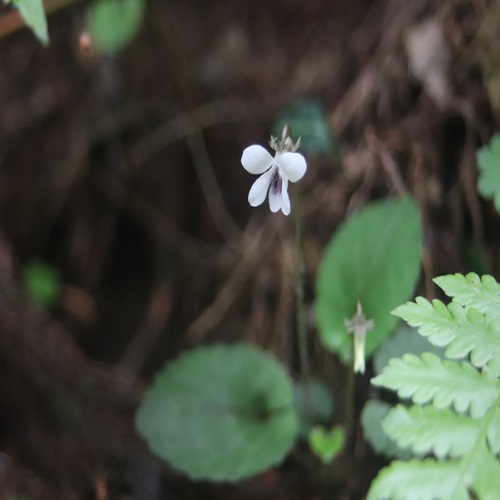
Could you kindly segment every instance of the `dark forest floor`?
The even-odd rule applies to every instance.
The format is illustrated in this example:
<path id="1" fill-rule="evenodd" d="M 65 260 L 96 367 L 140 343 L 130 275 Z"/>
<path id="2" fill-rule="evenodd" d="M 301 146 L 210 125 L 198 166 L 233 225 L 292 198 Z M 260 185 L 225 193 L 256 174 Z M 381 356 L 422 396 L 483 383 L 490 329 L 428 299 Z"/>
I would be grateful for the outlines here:
<path id="1" fill-rule="evenodd" d="M 290 276 L 293 265 L 293 229 L 289 219 L 249 207 L 246 198 L 252 179 L 240 166 L 241 151 L 250 144 L 267 142 L 276 114 L 303 97 L 320 100 L 341 153 L 337 158 L 321 155 L 308 158 L 309 170 L 302 184 L 307 306 L 312 306 L 315 275 L 326 243 L 345 216 L 370 200 L 408 192 L 416 198 L 423 216 L 425 243 L 420 293 L 430 298 L 437 293 L 430 279 L 440 274 L 478 270 L 470 250 L 481 256 L 482 270 L 500 277 L 500 220 L 492 205 L 477 196 L 475 151 L 498 129 L 500 114 L 500 3 L 486 0 L 411 1 L 384 0 L 239 1 L 150 0 L 140 33 L 121 55 L 101 58 L 82 51 L 78 43 L 84 21 L 85 1 L 49 16 L 50 46 L 44 49 L 25 28 L 0 40 L 0 500 L 22 493 L 31 499 L 362 499 L 382 462 L 359 437 L 331 466 L 321 466 L 300 443 L 281 467 L 238 485 L 195 484 L 153 458 L 134 431 L 133 419 L 144 385 L 158 369 L 182 350 L 204 341 L 245 339 L 275 353 L 293 373 L 296 368 L 292 346 L 294 306 Z M 63 285 L 60 303 L 50 312 L 40 310 L 21 289 L 22 267 L 36 257 L 60 269 Z M 315 374 L 333 384 L 340 408 L 348 370 L 323 350 L 311 331 L 312 363 Z M 368 398 L 369 372 L 356 382 L 360 404 Z"/>

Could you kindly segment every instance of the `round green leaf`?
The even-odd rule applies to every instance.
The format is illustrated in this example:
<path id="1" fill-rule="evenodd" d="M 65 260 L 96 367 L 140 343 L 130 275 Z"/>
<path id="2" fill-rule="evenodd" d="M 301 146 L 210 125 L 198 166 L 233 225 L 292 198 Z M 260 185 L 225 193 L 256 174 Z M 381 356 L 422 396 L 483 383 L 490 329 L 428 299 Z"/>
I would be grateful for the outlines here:
<path id="1" fill-rule="evenodd" d="M 144 0 L 96 0 L 91 6 L 88 12 L 87 28 L 91 36 L 94 49 L 97 53 L 104 54 L 112 54 L 117 52 L 123 48 L 130 42 L 137 32 L 142 21 L 144 13 Z"/>
<path id="2" fill-rule="evenodd" d="M 361 423 L 366 441 L 368 442 L 376 453 L 384 455 L 388 457 L 396 457 L 402 459 L 407 459 L 413 455 L 408 448 L 400 448 L 395 441 L 390 438 L 382 428 L 382 421 L 389 413 L 393 406 L 385 402 L 377 400 L 370 400 L 366 402 L 361 414 Z"/>
<path id="3" fill-rule="evenodd" d="M 216 344 L 186 352 L 160 372 L 146 392 L 136 418 L 137 429 L 146 440 L 154 453 L 193 478 L 233 481 L 252 476 L 280 462 L 294 443 L 298 432 L 298 419 L 293 406 L 293 392 L 291 380 L 281 364 L 274 357 L 249 344 L 236 344 L 228 345 Z"/>
<path id="4" fill-rule="evenodd" d="M 419 213 L 413 200 L 408 197 L 389 201 L 379 201 L 363 207 L 346 220 L 335 234 L 327 248 L 318 273 L 316 288 L 316 311 L 321 338 L 325 347 L 337 353 L 346 364 L 352 360 L 352 335 L 348 333 L 343 320 L 352 318 L 356 311 L 356 303 L 360 301 L 365 318 L 374 320 L 374 327 L 366 334 L 365 354 L 367 359 L 389 334 L 398 320 L 390 311 L 411 297 L 419 275 L 421 246 L 422 242 Z"/>

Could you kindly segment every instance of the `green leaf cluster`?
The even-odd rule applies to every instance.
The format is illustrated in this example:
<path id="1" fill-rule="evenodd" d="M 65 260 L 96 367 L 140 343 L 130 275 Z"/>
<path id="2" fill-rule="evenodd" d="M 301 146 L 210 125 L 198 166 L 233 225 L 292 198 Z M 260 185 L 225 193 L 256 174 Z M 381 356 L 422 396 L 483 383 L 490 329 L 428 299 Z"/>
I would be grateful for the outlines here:
<path id="1" fill-rule="evenodd" d="M 136 417 L 136 427 L 154 453 L 192 478 L 225 481 L 234 481 L 252 476 L 281 461 L 294 443 L 298 435 L 299 423 L 295 409 L 292 383 L 281 363 L 273 357 L 254 346 L 242 343 L 228 345 L 218 344 L 194 349 L 183 354 L 177 359 L 167 364 L 147 390 Z"/>
<path id="2" fill-rule="evenodd" d="M 447 305 L 436 299 L 432 303 L 420 297 L 398 308 L 393 312 L 413 326 L 434 345 L 445 347 L 444 360 L 432 353 L 408 354 L 391 360 L 386 368 L 372 381 L 375 385 L 396 391 L 401 399 L 411 401 L 412 405 L 408 407 L 401 404 L 390 410 L 382 422 L 385 432 L 400 448 L 409 450 L 414 458 L 407 461 L 396 460 L 380 472 L 372 484 L 368 496 L 368 500 L 409 498 L 416 499 L 495 499 L 500 491 L 500 369 L 500 285 L 490 276 L 481 277 L 471 272 L 466 277 L 458 274 L 436 278 L 435 281 L 453 301 Z"/>

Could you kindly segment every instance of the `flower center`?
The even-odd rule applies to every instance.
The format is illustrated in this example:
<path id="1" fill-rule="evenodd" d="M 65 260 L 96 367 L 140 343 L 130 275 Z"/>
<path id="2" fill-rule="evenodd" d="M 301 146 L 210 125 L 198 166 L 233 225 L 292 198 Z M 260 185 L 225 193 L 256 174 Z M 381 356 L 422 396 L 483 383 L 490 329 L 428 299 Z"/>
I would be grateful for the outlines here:
<path id="1" fill-rule="evenodd" d="M 273 172 L 272 175 L 270 185 L 271 192 L 275 195 L 280 195 L 282 191 L 282 179 L 280 174 L 279 173 L 279 168 L 276 167 Z"/>

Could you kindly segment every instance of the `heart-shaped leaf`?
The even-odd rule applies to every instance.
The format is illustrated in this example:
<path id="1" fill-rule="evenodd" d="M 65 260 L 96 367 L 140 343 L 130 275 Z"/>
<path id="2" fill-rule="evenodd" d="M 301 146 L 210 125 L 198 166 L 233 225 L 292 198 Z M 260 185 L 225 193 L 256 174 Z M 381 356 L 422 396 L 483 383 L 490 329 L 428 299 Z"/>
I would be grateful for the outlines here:
<path id="1" fill-rule="evenodd" d="M 325 463 L 331 462 L 342 450 L 345 440 L 345 432 L 342 426 L 336 426 L 329 431 L 321 426 L 316 426 L 310 431 L 309 438 L 309 444 L 312 451 Z"/>
<path id="2" fill-rule="evenodd" d="M 410 197 L 371 203 L 349 217 L 336 232 L 327 248 L 318 273 L 316 288 L 316 310 L 321 339 L 325 347 L 336 352 L 346 364 L 352 359 L 352 335 L 346 331 L 345 320 L 352 317 L 359 301 L 366 319 L 374 321 L 374 326 L 366 334 L 365 354 L 368 358 L 390 333 L 398 320 L 390 311 L 411 297 L 419 275 L 422 239 L 419 214 L 415 203 Z"/>

